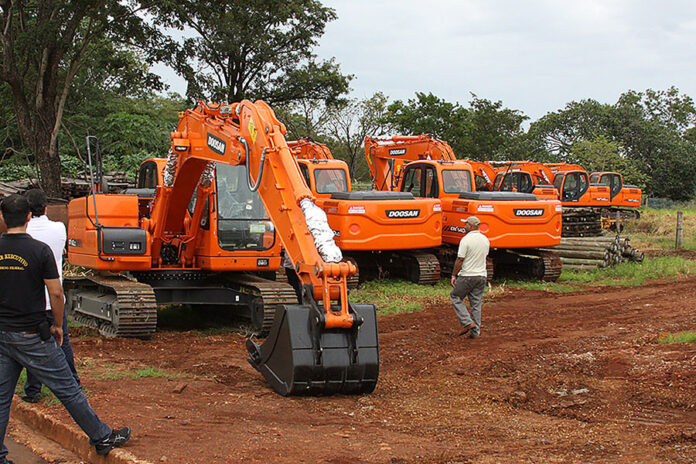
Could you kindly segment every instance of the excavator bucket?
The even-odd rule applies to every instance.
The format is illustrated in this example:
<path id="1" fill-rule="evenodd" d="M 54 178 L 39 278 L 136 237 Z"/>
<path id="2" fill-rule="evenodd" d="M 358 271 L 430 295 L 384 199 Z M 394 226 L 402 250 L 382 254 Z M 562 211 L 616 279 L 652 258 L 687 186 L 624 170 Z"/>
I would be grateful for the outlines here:
<path id="1" fill-rule="evenodd" d="M 320 322 L 321 318 L 317 308 L 307 305 L 286 305 L 278 308 L 269 336 L 261 346 L 250 339 L 246 341 L 250 364 L 261 373 L 275 391 L 283 396 L 298 395 L 362 394 L 373 392 L 378 379 L 379 363 L 376 309 L 375 305 L 351 305 L 351 311 L 356 319 L 362 322 L 351 329 L 323 329 Z"/>

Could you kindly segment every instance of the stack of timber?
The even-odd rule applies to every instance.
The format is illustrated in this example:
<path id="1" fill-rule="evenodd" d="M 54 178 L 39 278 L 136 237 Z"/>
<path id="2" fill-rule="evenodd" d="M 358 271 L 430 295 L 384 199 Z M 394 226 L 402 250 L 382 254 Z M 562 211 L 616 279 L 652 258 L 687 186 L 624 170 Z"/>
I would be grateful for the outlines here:
<path id="1" fill-rule="evenodd" d="M 62 184 L 62 198 L 68 200 L 88 195 L 90 192 L 90 185 L 87 180 L 74 178 L 63 177 L 61 180 Z M 23 179 L 23 180 L 7 182 L 0 182 L 0 197 L 7 196 L 11 194 L 22 194 L 28 190 L 39 187 L 41 183 L 36 179 Z M 134 183 L 128 179 L 127 173 L 123 172 L 110 172 L 103 175 L 109 187 L 111 193 L 117 193 L 122 190 L 134 186 Z"/>
<path id="2" fill-rule="evenodd" d="M 601 210 L 594 208 L 564 207 L 562 215 L 562 237 L 597 237 L 602 235 L 602 225 Z"/>
<path id="3" fill-rule="evenodd" d="M 611 236 L 581 237 L 563 237 L 560 245 L 550 248 L 544 248 L 543 250 L 552 251 L 560 257 L 564 269 L 573 270 L 588 270 L 600 268 L 604 268 L 628 261 L 643 262 L 644 254 L 630 245 L 630 238 L 626 236 Z"/>

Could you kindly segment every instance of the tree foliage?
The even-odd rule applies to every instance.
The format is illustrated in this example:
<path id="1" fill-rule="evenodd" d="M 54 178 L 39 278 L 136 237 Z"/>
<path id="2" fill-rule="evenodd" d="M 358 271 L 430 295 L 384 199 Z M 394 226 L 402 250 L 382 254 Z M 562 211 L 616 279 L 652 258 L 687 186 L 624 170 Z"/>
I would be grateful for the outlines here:
<path id="1" fill-rule="evenodd" d="M 45 190 L 51 195 L 60 196 L 60 166 L 58 140 L 68 99 L 78 74 L 83 71 L 87 62 L 105 45 L 120 50 L 139 46 L 145 56 L 156 60 L 156 51 L 161 49 L 162 34 L 145 21 L 142 14 L 151 5 L 133 1 L 108 0 L 100 2 L 84 0 L 58 1 L 41 0 L 24 2 L 4 0 L 0 2 L 2 62 L 0 78 L 8 86 L 19 135 L 30 156 L 36 161 Z M 159 79 L 140 67 L 139 79 L 151 82 L 155 88 L 160 86 Z M 117 53 L 111 55 L 101 54 L 103 60 L 112 60 L 113 68 L 119 68 L 116 62 L 124 56 Z"/>
<path id="2" fill-rule="evenodd" d="M 506 108 L 500 101 L 494 102 L 471 94 L 468 108 L 456 103 L 448 102 L 432 94 L 416 93 L 416 98 L 405 102 L 398 100 L 389 105 L 386 120 L 394 131 L 406 135 L 426 133 L 447 141 L 458 156 L 477 160 L 516 159 L 518 148 L 523 142 L 524 132 L 521 125 L 528 118 L 519 111 Z"/>
<path id="3" fill-rule="evenodd" d="M 160 22 L 168 26 L 195 31 L 195 35 L 184 39 L 170 61 L 171 66 L 188 81 L 187 97 L 191 100 L 205 98 L 214 100 L 237 101 L 244 99 L 264 99 L 272 105 L 287 103 L 304 99 L 315 99 L 331 102 L 347 92 L 351 77 L 341 74 L 338 64 L 333 60 L 319 61 L 313 51 L 328 22 L 336 18 L 334 10 L 324 6 L 318 0 L 256 0 L 250 1 L 228 0 L 182 0 L 171 4 L 161 12 Z"/>
<path id="4" fill-rule="evenodd" d="M 672 87 L 664 91 L 647 90 L 643 92 L 630 91 L 623 93 L 615 105 L 602 104 L 594 100 L 567 103 L 564 109 L 550 113 L 531 124 L 528 134 L 534 157 L 543 149 L 560 161 L 575 161 L 580 147 L 594 144 L 603 139 L 616 145 L 628 164 L 625 169 L 638 169 L 640 176 L 636 174 L 638 183 L 644 182 L 649 194 L 679 200 L 691 199 L 696 195 L 696 147 L 692 138 L 696 116 L 696 109 L 691 98 L 682 94 L 676 88 Z"/>

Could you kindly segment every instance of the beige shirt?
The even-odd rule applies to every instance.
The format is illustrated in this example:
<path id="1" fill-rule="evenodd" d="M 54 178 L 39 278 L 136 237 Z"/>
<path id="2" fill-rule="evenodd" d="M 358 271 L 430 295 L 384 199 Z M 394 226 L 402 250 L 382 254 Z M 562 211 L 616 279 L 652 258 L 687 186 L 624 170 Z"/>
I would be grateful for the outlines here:
<path id="1" fill-rule="evenodd" d="M 464 259 L 461 269 L 458 276 L 482 276 L 487 277 L 486 260 L 490 247 L 490 243 L 487 237 L 478 230 L 473 230 L 468 233 L 461 239 L 458 250 L 458 257 Z"/>

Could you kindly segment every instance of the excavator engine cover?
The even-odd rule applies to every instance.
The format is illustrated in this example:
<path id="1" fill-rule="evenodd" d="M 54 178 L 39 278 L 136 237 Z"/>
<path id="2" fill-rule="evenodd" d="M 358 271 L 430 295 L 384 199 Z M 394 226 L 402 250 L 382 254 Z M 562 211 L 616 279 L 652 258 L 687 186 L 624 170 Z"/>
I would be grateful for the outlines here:
<path id="1" fill-rule="evenodd" d="M 353 315 L 363 322 L 352 329 L 322 329 L 317 310 L 309 305 L 284 305 L 277 310 L 273 326 L 267 339 L 261 346 L 250 339 L 246 341 L 250 364 L 261 373 L 275 391 L 283 396 L 298 395 L 360 394 L 373 392 L 378 379 L 379 361 L 376 310 L 375 305 L 351 305 Z"/>

